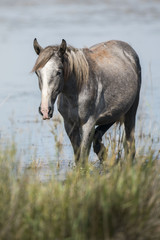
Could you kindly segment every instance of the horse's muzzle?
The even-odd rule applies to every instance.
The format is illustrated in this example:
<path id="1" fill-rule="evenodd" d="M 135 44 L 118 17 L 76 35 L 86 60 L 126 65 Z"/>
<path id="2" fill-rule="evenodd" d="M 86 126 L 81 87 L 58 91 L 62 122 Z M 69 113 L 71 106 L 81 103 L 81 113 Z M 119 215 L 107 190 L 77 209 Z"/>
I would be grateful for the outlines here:
<path id="1" fill-rule="evenodd" d="M 48 113 L 47 111 L 43 111 L 41 110 L 41 106 L 39 106 L 39 113 L 43 116 L 43 120 L 49 119 L 52 118 L 53 114 L 53 109 L 50 105 L 50 107 L 48 107 Z"/>

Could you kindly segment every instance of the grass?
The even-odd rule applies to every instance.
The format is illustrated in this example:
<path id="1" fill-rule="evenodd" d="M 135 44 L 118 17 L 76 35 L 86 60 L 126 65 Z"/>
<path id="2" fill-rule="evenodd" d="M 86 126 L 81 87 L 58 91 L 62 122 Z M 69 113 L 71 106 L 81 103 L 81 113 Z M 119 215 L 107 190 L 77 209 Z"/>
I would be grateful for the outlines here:
<path id="1" fill-rule="evenodd" d="M 42 240 L 47 239 L 58 240 L 62 239 L 71 240 L 99 240 L 103 239 L 110 240 L 147 240 L 160 239 L 160 167 L 157 154 L 154 150 L 150 149 L 144 154 L 139 154 L 133 164 L 129 159 L 121 158 L 117 164 L 110 167 L 106 164 L 95 168 L 93 164 L 89 164 L 84 168 L 78 168 L 72 169 L 67 175 L 65 181 L 60 182 L 53 176 L 46 182 L 41 182 L 36 174 L 30 174 L 31 169 L 23 172 L 20 170 L 16 153 L 16 149 L 14 144 L 0 151 L 0 239 L 23 240 Z M 112 154 L 107 157 L 112 159 Z"/>

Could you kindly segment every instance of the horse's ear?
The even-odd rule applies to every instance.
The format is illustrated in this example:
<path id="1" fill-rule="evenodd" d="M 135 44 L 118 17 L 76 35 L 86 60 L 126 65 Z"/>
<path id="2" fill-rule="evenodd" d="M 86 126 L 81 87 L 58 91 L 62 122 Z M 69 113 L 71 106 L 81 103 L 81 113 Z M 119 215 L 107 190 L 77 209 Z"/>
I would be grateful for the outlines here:
<path id="1" fill-rule="evenodd" d="M 62 38 L 62 42 L 60 46 L 58 52 L 58 54 L 61 58 L 63 56 L 66 50 L 67 46 L 67 44 L 65 40 L 63 39 Z"/>
<path id="2" fill-rule="evenodd" d="M 36 38 L 35 37 L 33 44 L 35 52 L 39 55 L 40 53 L 43 49 L 39 44 Z"/>

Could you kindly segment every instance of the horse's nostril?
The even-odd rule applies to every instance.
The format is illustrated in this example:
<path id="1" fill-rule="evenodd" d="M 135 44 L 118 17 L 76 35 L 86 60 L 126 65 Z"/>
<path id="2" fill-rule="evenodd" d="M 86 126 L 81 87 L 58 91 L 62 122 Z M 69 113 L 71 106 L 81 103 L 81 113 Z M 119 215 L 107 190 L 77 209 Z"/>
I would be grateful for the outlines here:
<path id="1" fill-rule="evenodd" d="M 49 106 L 48 110 L 48 114 L 50 114 L 52 110 L 53 109 Z"/>
<path id="2" fill-rule="evenodd" d="M 50 118 L 52 117 L 53 111 L 52 107 L 48 107 L 48 114 Z"/>
<path id="3" fill-rule="evenodd" d="M 43 116 L 43 113 L 41 111 L 41 107 L 38 108 L 40 109 L 38 109 L 40 114 Z"/>

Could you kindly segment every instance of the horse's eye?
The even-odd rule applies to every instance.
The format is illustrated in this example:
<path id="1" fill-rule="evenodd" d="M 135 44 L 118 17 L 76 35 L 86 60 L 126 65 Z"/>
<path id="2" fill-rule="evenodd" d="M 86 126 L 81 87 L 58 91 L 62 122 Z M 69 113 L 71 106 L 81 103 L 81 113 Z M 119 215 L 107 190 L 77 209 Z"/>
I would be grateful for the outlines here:
<path id="1" fill-rule="evenodd" d="M 55 75 L 61 75 L 61 71 L 57 71 L 57 74 Z"/>

